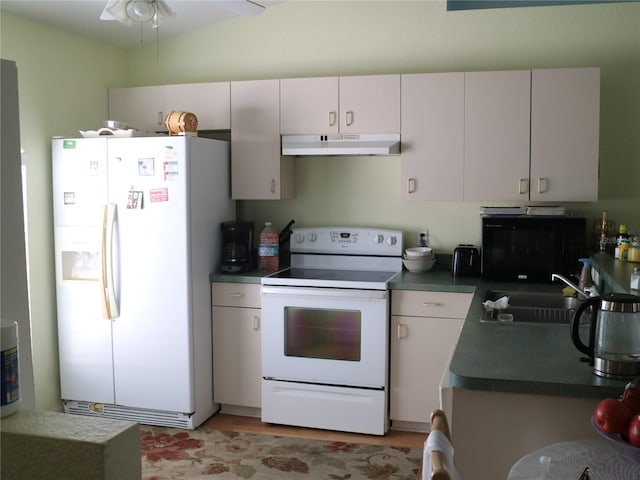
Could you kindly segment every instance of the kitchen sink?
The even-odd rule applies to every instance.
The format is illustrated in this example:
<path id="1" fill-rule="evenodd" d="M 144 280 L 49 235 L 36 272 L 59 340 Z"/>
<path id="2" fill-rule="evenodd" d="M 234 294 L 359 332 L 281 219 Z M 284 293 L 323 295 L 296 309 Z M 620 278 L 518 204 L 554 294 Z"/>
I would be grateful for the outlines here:
<path id="1" fill-rule="evenodd" d="M 520 291 L 498 290 L 488 290 L 483 300 L 495 301 L 505 296 L 509 297 L 508 308 L 504 309 L 485 310 L 480 321 L 505 321 L 537 323 L 569 324 L 576 310 L 583 301 L 577 298 L 563 296 L 559 293 L 547 293 Z"/>

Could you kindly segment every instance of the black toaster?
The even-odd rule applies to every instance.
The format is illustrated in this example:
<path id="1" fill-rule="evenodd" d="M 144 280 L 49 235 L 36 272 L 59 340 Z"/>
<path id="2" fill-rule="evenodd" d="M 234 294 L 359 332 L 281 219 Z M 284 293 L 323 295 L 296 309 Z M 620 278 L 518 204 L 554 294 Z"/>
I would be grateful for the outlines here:
<path id="1" fill-rule="evenodd" d="M 466 244 L 460 244 L 454 249 L 452 271 L 454 277 L 463 276 L 480 276 L 481 271 L 480 266 L 480 257 L 478 249 L 474 245 Z"/>

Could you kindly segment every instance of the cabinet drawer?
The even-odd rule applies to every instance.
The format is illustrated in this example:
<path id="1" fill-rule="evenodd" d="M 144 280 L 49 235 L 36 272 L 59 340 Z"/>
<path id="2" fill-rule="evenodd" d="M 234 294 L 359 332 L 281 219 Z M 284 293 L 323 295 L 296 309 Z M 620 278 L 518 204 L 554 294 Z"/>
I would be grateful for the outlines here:
<path id="1" fill-rule="evenodd" d="M 220 306 L 242 307 L 257 308 L 261 308 L 261 286 L 257 284 L 227 283 L 221 282 L 216 282 L 212 284 L 212 295 L 213 305 Z"/>
<path id="2" fill-rule="evenodd" d="M 453 318 L 465 319 L 469 309 L 473 294 L 469 293 L 435 292 L 425 291 L 392 290 L 391 307 L 393 315 Z"/>

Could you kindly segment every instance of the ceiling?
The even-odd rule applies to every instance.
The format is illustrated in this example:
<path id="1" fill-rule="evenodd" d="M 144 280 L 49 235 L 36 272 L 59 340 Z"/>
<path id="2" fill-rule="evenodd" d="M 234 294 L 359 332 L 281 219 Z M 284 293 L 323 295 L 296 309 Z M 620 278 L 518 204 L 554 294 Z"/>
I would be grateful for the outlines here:
<path id="1" fill-rule="evenodd" d="M 114 46 L 128 49 L 138 47 L 141 43 L 156 42 L 156 30 L 149 24 L 138 24 L 128 27 L 115 20 L 100 20 L 100 16 L 108 0 L 0 0 L 0 10 L 10 12 L 36 21 L 54 26 L 107 43 Z M 161 39 L 202 28 L 240 16 L 252 16 L 260 14 L 265 8 L 284 1 L 262 0 L 167 0 L 167 3 L 176 14 L 162 21 L 157 31 L 158 37 Z"/>

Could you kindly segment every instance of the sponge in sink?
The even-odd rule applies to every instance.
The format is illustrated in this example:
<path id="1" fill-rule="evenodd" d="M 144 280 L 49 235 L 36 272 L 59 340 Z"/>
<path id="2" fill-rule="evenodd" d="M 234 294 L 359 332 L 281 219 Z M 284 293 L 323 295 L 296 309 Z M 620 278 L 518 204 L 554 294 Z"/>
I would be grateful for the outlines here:
<path id="1" fill-rule="evenodd" d="M 577 293 L 575 289 L 569 286 L 566 286 L 562 291 L 562 295 L 565 297 L 573 297 L 577 296 Z"/>

